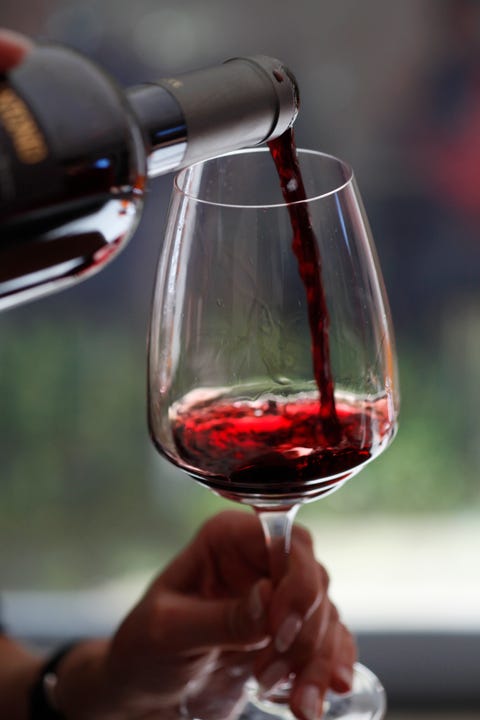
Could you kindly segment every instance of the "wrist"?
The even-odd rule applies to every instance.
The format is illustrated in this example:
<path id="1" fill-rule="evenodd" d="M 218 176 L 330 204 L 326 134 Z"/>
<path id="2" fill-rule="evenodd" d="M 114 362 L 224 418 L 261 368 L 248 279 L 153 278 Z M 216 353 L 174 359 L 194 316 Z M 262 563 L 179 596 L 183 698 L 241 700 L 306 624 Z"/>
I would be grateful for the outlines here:
<path id="1" fill-rule="evenodd" d="M 47 663 L 44 667 L 41 680 L 45 700 L 50 709 L 51 715 L 45 715 L 45 720 L 121 720 L 125 720 L 124 715 L 119 711 L 120 704 L 112 683 L 109 682 L 105 661 L 108 649 L 108 641 L 93 640 L 79 643 L 66 648 L 54 657 L 53 662 Z M 32 715 L 32 720 L 43 720 L 43 715 Z"/>
<path id="2" fill-rule="evenodd" d="M 29 720 L 29 696 L 30 690 L 39 674 L 42 664 L 42 659 L 36 656 L 16 641 L 4 635 L 0 635 L 0 718 L 14 718 L 18 720 Z"/>
<path id="3" fill-rule="evenodd" d="M 118 673 L 112 667 L 110 652 L 110 640 L 89 640 L 66 648 L 54 657 L 53 663 L 46 663 L 41 674 L 42 689 L 49 707 L 50 714 L 42 715 L 32 715 L 30 720 L 126 720 L 139 719 L 155 713 L 164 720 L 179 720 L 184 716 L 179 712 L 178 698 L 166 698 L 155 692 L 132 687 L 124 673 Z"/>
<path id="4" fill-rule="evenodd" d="M 42 663 L 36 674 L 29 693 L 29 712 L 28 716 L 30 720 L 63 720 L 64 716 L 58 712 L 58 708 L 55 699 L 58 667 L 64 657 L 71 649 L 73 645 L 67 645 L 55 652 L 56 653 Z"/>

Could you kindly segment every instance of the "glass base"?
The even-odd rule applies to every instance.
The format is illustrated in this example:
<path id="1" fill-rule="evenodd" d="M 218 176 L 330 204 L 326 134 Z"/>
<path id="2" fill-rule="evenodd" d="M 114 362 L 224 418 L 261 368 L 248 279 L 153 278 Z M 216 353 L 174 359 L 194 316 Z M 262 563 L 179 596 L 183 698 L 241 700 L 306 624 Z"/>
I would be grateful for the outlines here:
<path id="1" fill-rule="evenodd" d="M 386 709 L 386 692 L 377 677 L 363 665 L 356 663 L 355 668 L 353 687 L 350 693 L 340 695 L 332 692 L 327 693 L 322 720 L 331 720 L 335 719 L 348 720 L 381 720 L 385 717 Z M 265 698 L 259 699 L 256 693 L 256 686 L 253 682 L 250 689 L 250 697 L 238 719 L 239 720 L 297 720 L 286 705 L 280 702 Z"/>

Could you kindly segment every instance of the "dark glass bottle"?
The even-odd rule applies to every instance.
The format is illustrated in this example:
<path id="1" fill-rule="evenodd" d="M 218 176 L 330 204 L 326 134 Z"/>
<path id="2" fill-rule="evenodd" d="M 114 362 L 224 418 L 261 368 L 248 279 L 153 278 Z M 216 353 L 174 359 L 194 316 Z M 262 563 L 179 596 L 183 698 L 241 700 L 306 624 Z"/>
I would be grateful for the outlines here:
<path id="1" fill-rule="evenodd" d="M 268 57 L 236 58 L 217 66 L 123 91 L 100 68 L 79 53 L 60 46 L 40 45 L 17 67 L 0 78 L 0 309 L 72 284 L 98 270 L 124 246 L 138 223 L 147 179 L 224 152 L 262 143 L 281 134 L 294 122 L 298 106 L 297 86 L 292 75 L 279 61 Z"/>

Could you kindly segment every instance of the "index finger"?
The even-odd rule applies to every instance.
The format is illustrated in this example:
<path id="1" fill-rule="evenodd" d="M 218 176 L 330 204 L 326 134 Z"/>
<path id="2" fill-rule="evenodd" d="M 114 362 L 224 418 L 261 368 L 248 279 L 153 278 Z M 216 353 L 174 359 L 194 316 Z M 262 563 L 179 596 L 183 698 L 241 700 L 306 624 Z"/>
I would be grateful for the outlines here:
<path id="1" fill-rule="evenodd" d="M 171 588 L 184 593 L 199 592 L 205 597 L 231 597 L 240 596 L 260 578 L 268 576 L 268 558 L 262 531 L 260 524 L 253 513 L 243 511 L 227 510 L 215 515 L 206 522 L 180 555 L 176 557 L 163 574 L 163 582 L 167 583 Z"/>

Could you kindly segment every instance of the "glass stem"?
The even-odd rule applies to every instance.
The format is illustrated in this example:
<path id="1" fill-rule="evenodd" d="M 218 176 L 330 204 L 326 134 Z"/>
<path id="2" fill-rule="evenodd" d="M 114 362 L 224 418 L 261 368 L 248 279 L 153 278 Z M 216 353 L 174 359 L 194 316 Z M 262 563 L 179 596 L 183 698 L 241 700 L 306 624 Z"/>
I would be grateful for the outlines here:
<path id="1" fill-rule="evenodd" d="M 285 572 L 290 545 L 292 528 L 299 505 L 295 505 L 285 509 L 275 509 L 255 508 L 258 517 L 263 529 L 266 544 L 269 555 L 270 575 L 274 583 L 277 584 Z"/>

